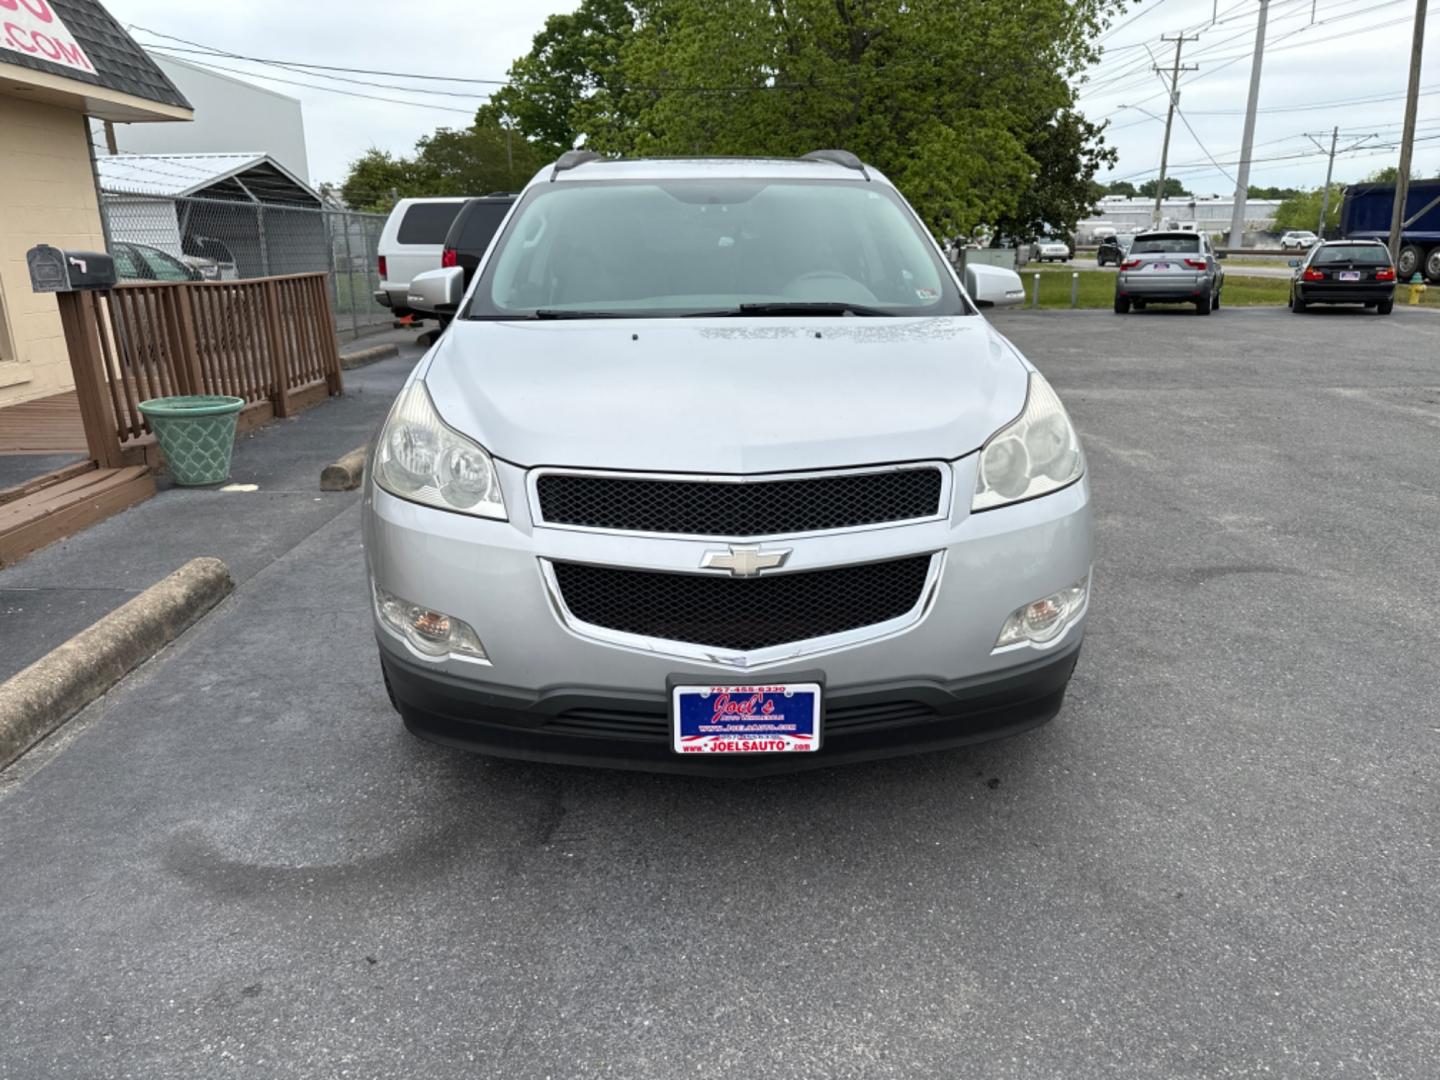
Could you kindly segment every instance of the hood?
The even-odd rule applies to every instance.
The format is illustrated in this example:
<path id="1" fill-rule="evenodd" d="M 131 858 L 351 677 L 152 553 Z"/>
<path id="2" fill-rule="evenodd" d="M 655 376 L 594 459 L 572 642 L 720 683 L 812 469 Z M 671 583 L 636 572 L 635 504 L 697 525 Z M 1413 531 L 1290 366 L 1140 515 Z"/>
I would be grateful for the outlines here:
<path id="1" fill-rule="evenodd" d="M 739 473 L 820 469 L 966 455 L 1021 411 L 1029 374 L 1012 349 L 980 316 L 939 318 L 692 319 L 514 322 L 455 320 L 434 350 L 423 378 L 443 419 L 500 458 L 528 468 L 541 465 L 656 471 Z"/>

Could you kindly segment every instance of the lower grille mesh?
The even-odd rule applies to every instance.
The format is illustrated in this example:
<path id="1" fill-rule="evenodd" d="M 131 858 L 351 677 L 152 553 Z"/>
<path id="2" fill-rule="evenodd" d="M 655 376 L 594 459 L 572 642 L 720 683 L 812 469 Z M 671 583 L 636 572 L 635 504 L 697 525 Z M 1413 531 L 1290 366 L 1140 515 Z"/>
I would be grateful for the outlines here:
<path id="1" fill-rule="evenodd" d="M 558 562 L 552 566 L 565 604 L 578 620 L 616 631 L 731 650 L 746 651 L 805 640 L 873 625 L 905 615 L 920 601 L 932 556 L 922 555 L 890 561 L 750 578 L 645 571 Z"/>

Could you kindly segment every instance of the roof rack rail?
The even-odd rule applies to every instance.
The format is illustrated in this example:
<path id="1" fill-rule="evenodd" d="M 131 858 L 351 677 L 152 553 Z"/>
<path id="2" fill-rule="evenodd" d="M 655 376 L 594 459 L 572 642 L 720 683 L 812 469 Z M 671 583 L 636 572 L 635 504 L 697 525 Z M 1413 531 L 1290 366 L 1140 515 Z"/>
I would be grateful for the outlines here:
<path id="1" fill-rule="evenodd" d="M 592 150 L 577 149 L 564 152 L 555 162 L 550 179 L 553 183 L 557 178 L 559 173 L 573 169 L 588 162 L 601 160 L 602 155 Z"/>
<path id="2" fill-rule="evenodd" d="M 802 155 L 801 160 L 829 162 L 850 169 L 858 170 L 868 182 L 868 174 L 862 161 L 852 152 L 841 149 L 819 149 Z"/>

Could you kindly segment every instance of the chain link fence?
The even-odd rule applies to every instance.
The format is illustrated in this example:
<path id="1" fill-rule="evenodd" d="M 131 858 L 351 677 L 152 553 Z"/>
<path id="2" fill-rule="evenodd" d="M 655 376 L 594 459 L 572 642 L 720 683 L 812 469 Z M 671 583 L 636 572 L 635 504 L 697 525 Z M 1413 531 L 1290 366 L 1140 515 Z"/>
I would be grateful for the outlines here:
<path id="1" fill-rule="evenodd" d="M 387 215 L 214 198 L 154 196 L 102 191 L 101 204 L 118 273 L 122 279 L 181 280 L 189 279 L 226 280 L 322 271 L 327 275 L 337 334 L 349 338 L 388 324 L 394 316 L 375 302 L 372 294 L 379 288 L 377 245 Z"/>

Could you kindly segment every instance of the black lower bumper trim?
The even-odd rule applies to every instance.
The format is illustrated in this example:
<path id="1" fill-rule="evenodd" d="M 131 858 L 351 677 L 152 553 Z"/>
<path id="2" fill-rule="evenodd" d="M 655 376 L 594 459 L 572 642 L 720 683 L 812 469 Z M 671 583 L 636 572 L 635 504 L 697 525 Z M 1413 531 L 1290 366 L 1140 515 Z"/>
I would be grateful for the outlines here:
<path id="1" fill-rule="evenodd" d="M 667 695 L 621 695 L 581 688 L 533 695 L 461 680 L 397 657 L 382 647 L 381 658 L 388 690 L 409 731 L 424 739 L 499 756 L 555 763 L 720 776 L 758 776 L 960 746 L 1015 734 L 1044 724 L 1057 714 L 1079 653 L 1078 644 L 1061 655 L 1038 660 L 992 676 L 949 683 L 934 682 L 881 684 L 826 695 L 823 746 L 816 753 L 755 756 L 680 756 L 670 749 Z"/>
<path id="2" fill-rule="evenodd" d="M 1356 286 L 1300 287 L 1299 292 L 1300 299 L 1307 304 L 1372 304 L 1389 300 L 1393 302 L 1395 290 L 1393 286 L 1362 285 Z"/>

